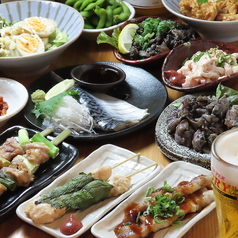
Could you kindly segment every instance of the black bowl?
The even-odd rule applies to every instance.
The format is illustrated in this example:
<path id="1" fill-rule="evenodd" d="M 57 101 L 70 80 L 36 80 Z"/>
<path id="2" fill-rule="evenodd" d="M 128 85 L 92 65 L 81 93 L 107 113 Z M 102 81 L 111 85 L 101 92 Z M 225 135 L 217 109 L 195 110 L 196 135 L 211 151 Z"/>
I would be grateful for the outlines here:
<path id="1" fill-rule="evenodd" d="M 111 88 L 124 81 L 126 76 L 125 72 L 120 68 L 114 65 L 110 65 L 101 63 L 91 63 L 93 64 L 89 64 L 81 65 L 77 66 L 71 70 L 71 76 L 78 82 L 79 86 L 86 89 L 91 91 L 103 93 L 109 91 Z"/>

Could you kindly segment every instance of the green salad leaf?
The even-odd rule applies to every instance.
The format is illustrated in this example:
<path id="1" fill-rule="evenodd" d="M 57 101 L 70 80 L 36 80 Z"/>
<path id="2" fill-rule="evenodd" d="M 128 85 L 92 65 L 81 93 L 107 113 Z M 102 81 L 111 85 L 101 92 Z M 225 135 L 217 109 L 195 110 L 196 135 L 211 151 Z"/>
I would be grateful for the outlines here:
<path id="1" fill-rule="evenodd" d="M 64 32 L 61 31 L 57 28 L 48 38 L 48 42 L 47 46 L 46 51 L 54 49 L 64 44 L 68 41 L 68 35 Z"/>
<path id="2" fill-rule="evenodd" d="M 17 22 L 17 21 L 10 22 L 0 16 L 0 29 L 4 28 L 5 27 L 11 26 Z"/>
<path id="3" fill-rule="evenodd" d="M 221 97 L 225 96 L 229 101 L 230 106 L 234 105 L 238 105 L 238 91 L 235 90 L 231 88 L 225 86 L 221 84 L 219 84 L 216 89 L 216 96 L 217 98 L 221 98 Z"/>
<path id="4" fill-rule="evenodd" d="M 97 44 L 103 43 L 107 43 L 111 45 L 117 49 L 118 49 L 118 38 L 121 31 L 120 28 L 116 28 L 116 30 L 115 28 L 112 34 L 112 36 L 110 36 L 106 33 L 102 31 L 102 33 L 101 31 L 97 38 Z"/>

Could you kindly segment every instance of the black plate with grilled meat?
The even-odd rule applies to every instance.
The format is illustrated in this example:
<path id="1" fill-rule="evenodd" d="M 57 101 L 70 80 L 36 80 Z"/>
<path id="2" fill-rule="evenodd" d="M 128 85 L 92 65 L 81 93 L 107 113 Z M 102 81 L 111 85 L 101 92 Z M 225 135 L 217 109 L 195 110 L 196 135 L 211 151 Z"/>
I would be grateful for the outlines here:
<path id="1" fill-rule="evenodd" d="M 13 191 L 7 191 L 3 193 L 0 197 L 0 218 L 3 222 L 3 218 L 7 217 L 13 214 L 18 205 L 30 197 L 53 181 L 54 179 L 67 170 L 76 162 L 79 156 L 78 149 L 71 145 L 65 142 L 63 142 L 58 145 L 60 152 L 55 159 L 50 159 L 45 163 L 39 166 L 39 167 L 35 174 L 34 181 L 30 183 L 29 187 L 18 187 Z M 0 146 L 5 142 L 7 138 L 13 137 L 17 137 L 19 129 L 24 128 L 20 126 L 14 126 L 4 131 L 0 136 Z M 31 138 L 35 133 L 40 132 L 35 130 L 25 128 L 28 132 Z M 46 137 L 51 141 L 55 137 L 49 136 Z"/>

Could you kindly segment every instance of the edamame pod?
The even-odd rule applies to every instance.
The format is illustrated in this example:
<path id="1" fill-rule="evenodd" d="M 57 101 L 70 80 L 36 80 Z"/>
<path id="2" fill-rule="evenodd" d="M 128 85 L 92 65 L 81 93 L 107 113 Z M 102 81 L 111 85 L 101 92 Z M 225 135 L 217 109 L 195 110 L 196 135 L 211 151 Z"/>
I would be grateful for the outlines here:
<path id="1" fill-rule="evenodd" d="M 107 1 L 110 5 L 114 5 L 116 2 L 116 0 L 107 0 Z"/>
<path id="2" fill-rule="evenodd" d="M 84 0 L 78 0 L 78 2 L 77 0 L 73 6 L 74 9 L 79 10 L 79 8 L 82 4 Z"/>
<path id="3" fill-rule="evenodd" d="M 111 5 L 110 7 L 109 5 L 106 9 L 106 20 L 105 27 L 108 27 L 112 26 L 113 22 L 113 13 Z"/>
<path id="4" fill-rule="evenodd" d="M 123 10 L 121 6 L 115 8 L 111 11 L 113 11 L 113 15 L 119 15 L 122 11 Z"/>
<path id="5" fill-rule="evenodd" d="M 82 4 L 79 9 L 81 11 L 82 11 L 91 3 L 96 2 L 96 0 L 84 0 Z"/>
<path id="6" fill-rule="evenodd" d="M 116 24 L 117 24 L 124 21 L 128 19 L 131 13 L 129 8 L 128 7 L 124 2 L 125 1 L 120 1 L 123 11 L 119 14 L 114 16 L 113 23 Z"/>
<path id="7" fill-rule="evenodd" d="M 106 21 L 106 14 L 107 16 L 106 11 L 104 8 L 96 7 L 95 12 L 99 17 L 99 21 L 96 27 L 96 29 L 99 29 L 104 28 Z"/>
<path id="8" fill-rule="evenodd" d="M 65 4 L 70 6 L 74 6 L 74 4 L 78 1 L 76 0 L 66 0 Z"/>
<path id="9" fill-rule="evenodd" d="M 93 15 L 94 13 L 94 11 L 90 10 L 92 11 L 81 11 L 80 14 L 81 14 L 83 18 L 87 18 Z"/>
<path id="10" fill-rule="evenodd" d="M 84 29 L 95 29 L 91 24 L 85 23 L 84 25 Z"/>
<path id="11" fill-rule="evenodd" d="M 94 15 L 89 18 L 89 19 L 91 23 L 94 27 L 94 30 L 98 24 L 99 20 L 99 17 L 96 15 Z"/>
<path id="12" fill-rule="evenodd" d="M 93 9 L 97 6 L 99 6 L 105 2 L 105 0 L 98 0 L 95 2 L 91 3 L 88 5 L 87 6 L 84 10 L 84 11 L 88 11 Z"/>

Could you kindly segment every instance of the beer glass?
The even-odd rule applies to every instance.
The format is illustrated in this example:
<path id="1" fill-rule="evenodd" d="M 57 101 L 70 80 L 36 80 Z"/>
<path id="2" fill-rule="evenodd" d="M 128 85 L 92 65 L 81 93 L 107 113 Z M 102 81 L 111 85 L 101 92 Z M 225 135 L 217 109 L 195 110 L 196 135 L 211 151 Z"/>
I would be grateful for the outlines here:
<path id="1" fill-rule="evenodd" d="M 225 132 L 218 136 L 214 141 L 212 145 L 211 154 L 211 163 L 212 181 L 213 189 L 215 196 L 216 208 L 218 220 L 219 230 L 219 238 L 233 238 L 238 237 L 238 128 L 236 129 L 232 129 Z"/>

